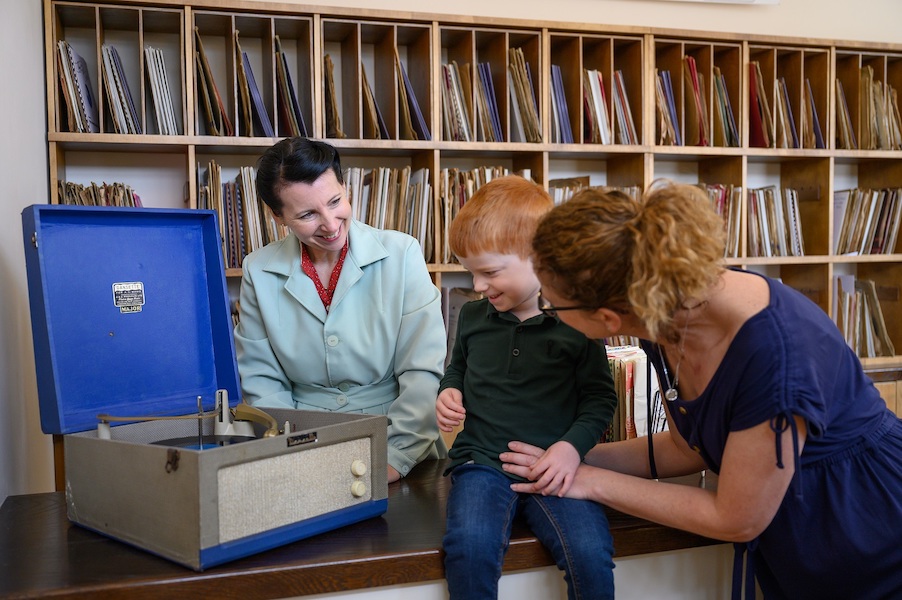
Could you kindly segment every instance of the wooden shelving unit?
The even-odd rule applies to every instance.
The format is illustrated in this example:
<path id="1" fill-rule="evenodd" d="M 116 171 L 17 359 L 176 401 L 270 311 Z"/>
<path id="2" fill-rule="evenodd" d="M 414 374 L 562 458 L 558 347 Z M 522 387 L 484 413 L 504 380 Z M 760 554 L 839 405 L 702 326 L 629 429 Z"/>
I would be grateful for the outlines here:
<path id="1" fill-rule="evenodd" d="M 51 199 L 58 203 L 57 182 L 145 179 L 137 191 L 148 206 L 197 206 L 198 167 L 213 159 L 223 162 L 223 179 L 240 165 L 253 165 L 261 151 L 288 133 L 277 106 L 275 38 L 280 38 L 310 137 L 326 138 L 323 56 L 331 57 L 344 138 L 329 140 L 340 149 L 344 166 L 429 168 L 434 198 L 435 236 L 441 235 L 440 170 L 496 164 L 514 170 L 529 169 L 533 178 L 544 185 L 556 177 L 589 176 L 592 185 L 647 186 L 661 176 L 687 183 L 723 183 L 747 189 L 772 185 L 798 189 L 805 257 L 756 258 L 748 255 L 748 224 L 742 223 L 741 255 L 726 262 L 775 276 L 806 294 L 828 314 L 835 315 L 837 276 L 847 274 L 875 280 L 893 345 L 902 349 L 902 254 L 839 256 L 834 251 L 834 191 L 851 187 L 902 187 L 902 150 L 838 150 L 835 81 L 840 79 L 852 116 L 860 113 L 859 71 L 864 66 L 872 66 L 877 80 L 902 88 L 902 47 L 832 40 L 798 39 L 515 19 L 485 19 L 476 24 L 469 17 L 357 9 L 319 8 L 304 13 L 304 6 L 236 0 L 156 1 L 124 0 L 107 4 L 76 0 L 45 0 L 46 72 Z M 655 99 L 656 70 L 670 70 L 681 124 L 691 97 L 682 76 L 683 57 L 691 56 L 704 79 L 708 107 L 714 107 L 714 70 L 722 74 L 740 136 L 739 146 L 658 145 L 660 136 Z M 236 32 L 249 59 L 276 137 L 218 136 L 209 136 L 198 103 L 195 27 L 201 38 L 226 109 L 234 123 L 239 94 L 234 42 Z M 487 143 L 443 140 L 442 65 L 454 61 L 476 79 L 478 63 L 489 63 L 495 85 L 504 141 Z M 757 148 L 749 145 L 749 62 L 758 61 L 771 107 L 776 104 L 775 81 L 783 79 L 796 116 L 806 105 L 805 86 L 810 84 L 826 147 L 822 149 Z M 615 131 L 613 144 L 586 143 L 582 70 L 597 69 L 608 85 L 616 71 L 621 71 L 638 137 L 637 144 L 621 145 Z M 67 40 L 86 62 L 94 95 L 101 107 L 101 133 L 69 132 L 57 69 L 57 40 Z M 543 132 L 542 142 L 510 142 L 513 114 L 508 92 L 507 63 L 509 49 L 520 48 L 529 64 Z M 117 45 L 145 135 L 114 134 L 99 68 L 103 43 Z M 180 135 L 159 136 L 144 70 L 143 47 L 160 47 L 165 55 Z M 428 140 L 400 139 L 401 101 L 396 83 L 395 52 L 404 66 L 432 137 Z M 551 65 L 560 66 L 574 143 L 551 144 Z M 364 139 L 364 70 L 393 140 Z M 446 273 L 461 271 L 460 267 L 433 259 L 429 267 L 438 286 Z M 606 102 L 613 120 L 615 108 L 609 91 Z M 713 130 L 715 115 L 708 109 L 708 127 Z M 866 124 L 852 120 L 857 134 Z"/>

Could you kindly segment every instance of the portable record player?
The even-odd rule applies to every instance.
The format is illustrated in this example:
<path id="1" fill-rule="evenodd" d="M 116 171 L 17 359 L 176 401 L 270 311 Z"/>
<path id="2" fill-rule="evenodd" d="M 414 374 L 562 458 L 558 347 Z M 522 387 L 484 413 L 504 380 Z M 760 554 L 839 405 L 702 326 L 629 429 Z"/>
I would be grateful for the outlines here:
<path id="1" fill-rule="evenodd" d="M 260 410 L 241 403 L 219 229 L 214 211 L 34 205 L 23 210 L 22 217 L 42 430 L 49 434 L 63 434 L 68 516 L 73 522 L 198 570 L 385 513 L 387 506 L 386 417 L 281 409 Z"/>

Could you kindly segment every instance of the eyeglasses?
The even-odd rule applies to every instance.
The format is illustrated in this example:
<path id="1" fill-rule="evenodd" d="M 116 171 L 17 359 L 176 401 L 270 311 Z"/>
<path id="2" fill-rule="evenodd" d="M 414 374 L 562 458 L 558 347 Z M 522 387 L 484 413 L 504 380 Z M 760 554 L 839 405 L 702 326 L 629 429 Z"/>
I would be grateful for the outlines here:
<path id="1" fill-rule="evenodd" d="M 583 305 L 565 306 L 553 306 L 545 300 L 540 290 L 537 298 L 539 310 L 546 316 L 555 317 L 558 311 L 577 310 L 595 310 L 597 307 Z"/>

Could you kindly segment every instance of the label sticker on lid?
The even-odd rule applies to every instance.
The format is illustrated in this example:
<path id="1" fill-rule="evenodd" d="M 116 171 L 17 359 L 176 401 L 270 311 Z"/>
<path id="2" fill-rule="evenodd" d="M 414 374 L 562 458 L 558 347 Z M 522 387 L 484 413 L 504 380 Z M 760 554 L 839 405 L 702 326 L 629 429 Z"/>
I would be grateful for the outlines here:
<path id="1" fill-rule="evenodd" d="M 120 309 L 120 313 L 132 313 L 141 312 L 145 301 L 144 285 L 143 282 L 121 282 L 119 283 L 113 283 L 112 288 L 114 305 Z"/>

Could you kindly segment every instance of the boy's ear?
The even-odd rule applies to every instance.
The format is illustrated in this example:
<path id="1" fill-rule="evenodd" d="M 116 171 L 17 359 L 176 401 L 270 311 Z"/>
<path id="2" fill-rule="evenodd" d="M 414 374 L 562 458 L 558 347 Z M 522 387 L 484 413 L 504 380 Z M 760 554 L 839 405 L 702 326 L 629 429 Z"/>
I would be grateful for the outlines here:
<path id="1" fill-rule="evenodd" d="M 608 308 L 598 308 L 591 316 L 591 318 L 599 322 L 611 335 L 615 335 L 621 330 L 623 314 Z"/>

